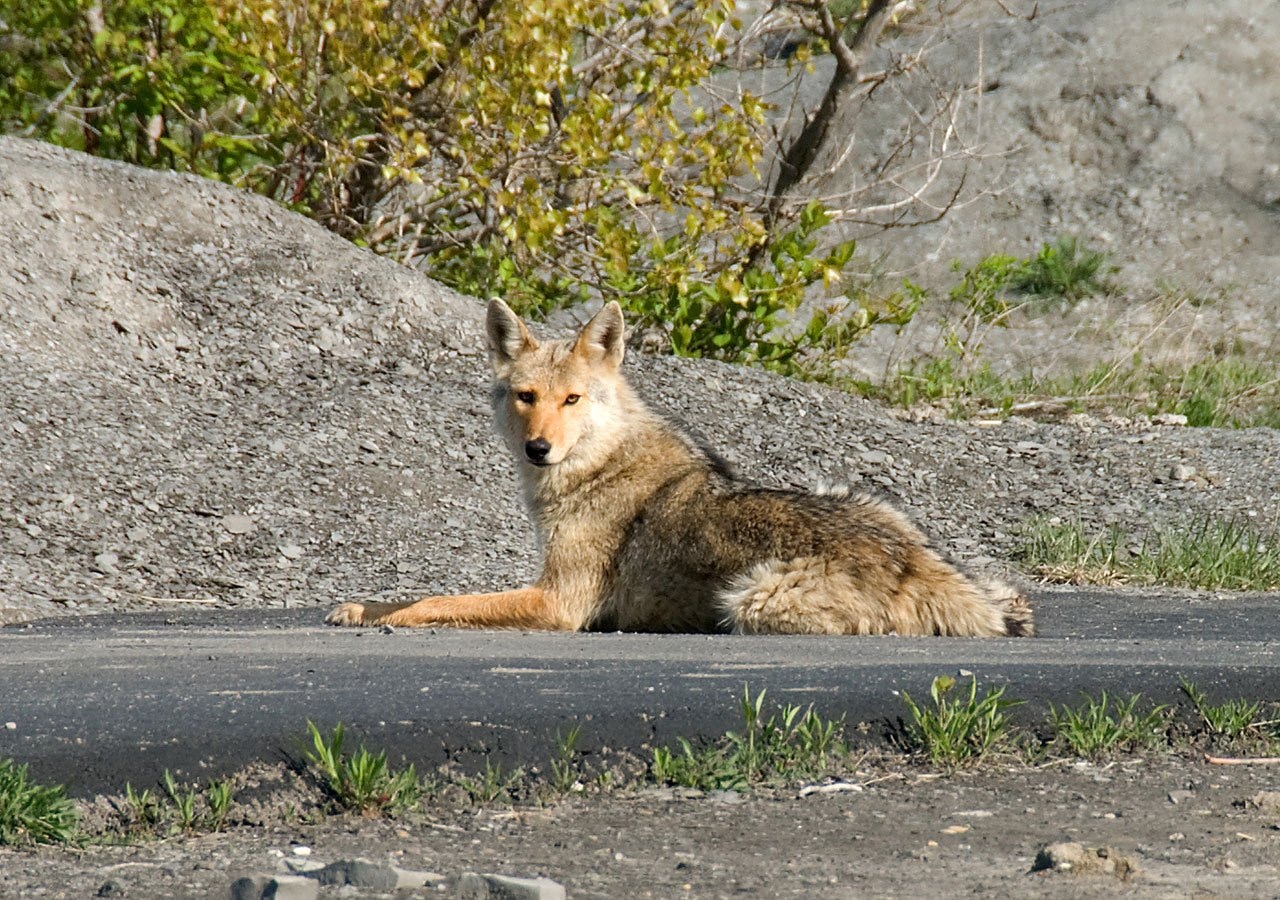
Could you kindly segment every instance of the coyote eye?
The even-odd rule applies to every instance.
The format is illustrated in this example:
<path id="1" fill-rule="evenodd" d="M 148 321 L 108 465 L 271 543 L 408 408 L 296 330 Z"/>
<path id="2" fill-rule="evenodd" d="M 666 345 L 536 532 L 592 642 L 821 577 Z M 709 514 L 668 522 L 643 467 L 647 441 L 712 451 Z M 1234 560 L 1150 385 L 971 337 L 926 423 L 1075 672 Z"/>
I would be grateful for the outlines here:
<path id="1" fill-rule="evenodd" d="M 564 401 L 565 405 L 572 405 L 577 403 L 580 399 L 580 395 L 576 394 L 570 394 L 566 396 Z"/>
<path id="2" fill-rule="evenodd" d="M 533 391 L 520 391 L 516 393 L 517 400 L 521 403 L 528 405 L 533 405 L 537 397 Z"/>

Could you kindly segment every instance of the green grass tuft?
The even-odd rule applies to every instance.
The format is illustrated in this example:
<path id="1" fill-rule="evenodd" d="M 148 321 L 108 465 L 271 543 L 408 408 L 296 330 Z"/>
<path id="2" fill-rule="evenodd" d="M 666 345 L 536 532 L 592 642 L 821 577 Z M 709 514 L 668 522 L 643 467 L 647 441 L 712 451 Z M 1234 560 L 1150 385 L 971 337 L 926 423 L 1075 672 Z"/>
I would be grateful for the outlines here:
<path id="1" fill-rule="evenodd" d="M 1237 740 L 1250 732 L 1258 730 L 1263 723 L 1263 703 L 1237 699 L 1229 700 L 1221 704 L 1212 704 L 1200 688 L 1184 678 L 1179 679 L 1180 688 L 1190 701 L 1211 735 Z"/>
<path id="2" fill-rule="evenodd" d="M 1114 271 L 1106 266 L 1107 254 L 1088 249 L 1076 237 L 1061 237 L 1051 243 L 1044 243 L 1037 255 L 1020 264 L 1011 272 L 1010 287 L 1023 293 L 1041 297 L 1072 301 L 1111 290 L 1106 278 Z"/>
<path id="3" fill-rule="evenodd" d="M 1169 717 L 1167 707 L 1156 706 L 1146 713 L 1138 713 L 1137 708 L 1142 699 L 1140 694 L 1134 694 L 1127 699 L 1109 698 L 1104 689 L 1099 700 L 1086 696 L 1080 707 L 1049 707 L 1051 723 L 1056 740 L 1061 740 L 1071 754 L 1082 757 L 1097 758 L 1121 749 L 1152 748 L 1165 742 Z"/>
<path id="4" fill-rule="evenodd" d="M 345 730 L 341 724 L 336 725 L 327 739 L 312 722 L 307 722 L 313 750 L 304 750 L 305 759 L 317 770 L 330 797 L 341 809 L 355 811 L 370 817 L 394 812 L 414 806 L 423 792 L 412 764 L 396 773 L 389 768 L 386 752 L 371 753 L 363 745 L 353 755 L 343 753 Z"/>
<path id="5" fill-rule="evenodd" d="M 76 835 L 78 816 L 74 805 L 65 795 L 63 786 L 45 786 L 34 783 L 28 778 L 28 766 L 18 764 L 10 759 L 0 759 L 0 845 L 35 843 L 70 842 Z"/>
<path id="6" fill-rule="evenodd" d="M 764 689 L 754 696 L 747 685 L 738 703 L 744 726 L 741 730 L 728 732 L 721 740 L 705 747 L 696 748 L 685 738 L 678 739 L 678 749 L 656 748 L 649 772 L 655 781 L 705 790 L 742 789 L 752 784 L 812 774 L 820 771 L 834 759 L 847 753 L 842 740 L 843 720 L 825 720 L 810 706 L 787 705 L 771 712 L 766 706 Z"/>
<path id="7" fill-rule="evenodd" d="M 459 784 L 466 792 L 472 803 L 476 805 L 489 805 L 505 797 L 508 802 L 512 800 L 512 790 L 524 776 L 524 771 L 521 767 L 506 773 L 500 764 L 486 760 L 485 769 L 474 778 L 462 775 L 457 778 Z"/>
<path id="8" fill-rule="evenodd" d="M 1052 582 L 1105 584 L 1130 583 L 1194 588 L 1262 591 L 1280 588 L 1280 535 L 1259 531 L 1238 520 L 1221 521 L 1206 519 L 1160 529 L 1139 542 L 1115 525 L 1090 535 L 1080 523 L 1037 518 L 1025 524 L 1022 544 L 1015 553 L 1032 572 Z"/>
<path id="9" fill-rule="evenodd" d="M 956 679 L 949 676 L 937 676 L 930 686 L 931 706 L 916 702 L 908 693 L 903 692 L 902 697 L 911 717 L 906 733 L 909 747 L 925 754 L 933 763 L 954 767 L 979 760 L 992 750 L 1008 741 L 1011 724 L 1006 713 L 1008 709 L 1022 702 L 1004 698 L 1005 688 L 987 691 L 979 698 L 976 677 L 971 678 L 968 694 L 951 695 L 957 684 Z"/>

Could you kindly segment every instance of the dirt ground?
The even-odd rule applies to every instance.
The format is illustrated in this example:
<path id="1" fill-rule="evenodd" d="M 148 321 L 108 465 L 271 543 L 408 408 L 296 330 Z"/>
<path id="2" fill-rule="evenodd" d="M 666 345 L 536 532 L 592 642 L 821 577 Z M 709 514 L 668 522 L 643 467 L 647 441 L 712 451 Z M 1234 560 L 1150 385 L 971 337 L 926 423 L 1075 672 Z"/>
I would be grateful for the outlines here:
<path id="1" fill-rule="evenodd" d="M 1069 760 L 1032 766 L 1011 762 L 948 775 L 886 759 L 867 760 L 844 779 L 845 790 L 802 794 L 804 785 L 705 795 L 681 789 L 628 788 L 528 805 L 431 807 L 387 821 L 335 815 L 306 823 L 307 814 L 185 839 L 154 840 L 127 846 L 0 851 L 0 896 L 56 898 L 103 896 L 140 898 L 224 896 L 239 875 L 284 871 L 289 861 L 330 862 L 360 858 L 439 875 L 417 891 L 399 891 L 396 896 L 454 895 L 458 877 L 467 870 L 554 879 L 573 897 L 903 897 L 980 895 L 990 897 L 1280 897 L 1280 768 L 1210 765 L 1191 755 L 1161 754 L 1100 764 Z M 1087 853 L 1072 869 L 1038 868 L 1037 857 L 1047 845 L 1077 841 Z M 380 891 L 322 887 L 320 896 L 378 896 Z"/>

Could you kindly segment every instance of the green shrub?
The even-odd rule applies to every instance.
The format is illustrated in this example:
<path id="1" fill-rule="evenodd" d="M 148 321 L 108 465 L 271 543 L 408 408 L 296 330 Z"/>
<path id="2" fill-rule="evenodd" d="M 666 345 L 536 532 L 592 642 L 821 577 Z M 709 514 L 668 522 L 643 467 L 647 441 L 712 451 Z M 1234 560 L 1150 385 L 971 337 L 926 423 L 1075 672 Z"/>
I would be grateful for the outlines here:
<path id="1" fill-rule="evenodd" d="M 1107 254 L 1085 248 L 1076 237 L 1064 237 L 1043 245 L 1037 255 L 1021 263 L 1011 274 L 1011 286 L 1016 290 L 1035 296 L 1071 302 L 1096 294 L 1107 292 L 1110 288 L 1106 277 L 1115 270 L 1106 267 Z"/>

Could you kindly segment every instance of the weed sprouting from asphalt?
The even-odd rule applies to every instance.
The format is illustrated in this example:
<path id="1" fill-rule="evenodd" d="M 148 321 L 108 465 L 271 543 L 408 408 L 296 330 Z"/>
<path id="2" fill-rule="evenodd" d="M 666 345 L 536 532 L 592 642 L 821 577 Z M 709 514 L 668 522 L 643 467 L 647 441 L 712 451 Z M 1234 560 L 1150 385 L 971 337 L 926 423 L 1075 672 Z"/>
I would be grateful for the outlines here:
<path id="1" fill-rule="evenodd" d="M 1090 535 L 1080 523 L 1040 519 L 1032 519 L 1024 528 L 1022 545 L 1017 554 L 1032 572 L 1050 581 L 1081 583 L 1131 583 L 1234 590 L 1272 590 L 1280 587 L 1280 534 L 1261 532 L 1238 520 L 1201 520 L 1159 530 L 1140 541 L 1127 535 L 1115 524 Z"/>
<path id="2" fill-rule="evenodd" d="M 1262 723 L 1263 704 L 1258 701 L 1251 702 L 1241 699 L 1233 699 L 1217 705 L 1210 703 L 1206 695 L 1198 686 L 1184 678 L 1179 679 L 1180 688 L 1187 697 L 1211 734 L 1231 739 L 1242 737 L 1251 730 L 1257 730 Z"/>
<path id="3" fill-rule="evenodd" d="M 189 832 L 194 830 L 197 822 L 197 803 L 200 796 L 196 790 L 179 787 L 172 773 L 167 768 L 163 774 L 163 786 L 176 820 L 176 825 L 180 830 Z"/>
<path id="4" fill-rule="evenodd" d="M 987 753 L 1009 739 L 1011 725 L 1006 711 L 1022 702 L 1005 698 L 1005 687 L 986 692 L 979 698 L 976 677 L 971 678 L 968 694 L 951 695 L 957 684 L 956 678 L 943 675 L 933 679 L 930 689 L 932 705 L 917 703 L 905 690 L 901 695 L 911 717 L 906 730 L 909 747 L 925 754 L 933 763 L 954 767 L 981 759 Z"/>
<path id="5" fill-rule="evenodd" d="M 1110 698 L 1104 689 L 1099 700 L 1086 695 L 1081 705 L 1077 707 L 1050 705 L 1049 710 L 1055 740 L 1060 739 L 1071 754 L 1079 757 L 1096 758 L 1121 749 L 1152 748 L 1166 742 L 1169 717 L 1169 708 L 1158 704 L 1143 714 L 1137 711 L 1143 697 L 1136 693 L 1126 699 Z"/>
<path id="6" fill-rule="evenodd" d="M 457 777 L 458 782 L 467 793 L 473 804 L 482 805 L 492 804 L 501 797 L 511 798 L 511 791 L 524 776 L 522 767 L 505 773 L 501 764 L 486 760 L 485 769 L 475 778 L 463 775 Z"/>
<path id="7" fill-rule="evenodd" d="M 556 736 L 556 748 L 545 770 L 507 769 L 491 761 L 474 777 L 444 769 L 437 779 L 417 780 L 412 764 L 399 773 L 390 770 L 385 752 L 345 753 L 345 729 L 338 724 L 328 736 L 308 722 L 311 748 L 303 751 L 314 776 L 292 782 L 314 793 L 303 805 L 320 814 L 355 810 L 369 816 L 410 811 L 420 799 L 473 806 L 520 802 L 519 797 L 554 801 L 573 791 L 605 792 L 641 781 L 711 791 L 783 787 L 794 779 L 823 780 L 855 771 L 859 777 L 871 750 L 853 757 L 845 740 L 844 719 L 823 718 L 809 706 L 767 704 L 765 690 L 755 693 L 745 685 L 737 703 L 742 726 L 704 743 L 678 736 L 672 745 L 656 748 L 642 774 L 635 758 L 623 753 L 616 767 L 602 768 L 594 778 L 586 778 L 578 726 Z M 1227 747 L 1233 756 L 1265 761 L 1280 751 L 1280 701 L 1232 699 L 1214 704 L 1193 681 L 1178 679 L 1186 706 L 1204 725 L 1187 729 L 1186 717 L 1163 705 L 1144 706 L 1142 695 L 1085 697 L 1079 705 L 1047 706 L 1047 732 L 1016 727 L 1007 712 L 1023 701 L 1006 698 L 1006 687 L 982 691 L 975 676 L 966 685 L 945 674 L 932 680 L 929 701 L 918 702 L 905 692 L 901 695 L 909 716 L 898 745 L 917 758 L 948 771 L 983 763 L 1042 766 L 1046 760 L 1080 758 L 1097 759 L 1170 747 L 1196 747 L 1211 753 Z M 31 785 L 24 766 L 0 759 L 0 844 L 81 840 L 108 841 L 148 834 L 188 834 L 226 829 L 233 800 L 232 780 L 209 780 L 204 787 L 183 785 L 166 769 L 155 791 L 126 785 L 113 824 L 93 833 L 80 833 L 76 805 L 65 798 L 65 788 Z M 280 815 L 285 822 L 296 822 L 302 813 L 291 798 Z M 889 771 L 909 763 L 906 755 L 881 762 Z"/>
<path id="8" fill-rule="evenodd" d="M 124 800 L 130 826 L 154 827 L 162 821 L 159 801 L 153 792 L 146 788 L 136 792 L 131 783 L 126 782 Z"/>
<path id="9" fill-rule="evenodd" d="M 681 786 L 702 790 L 729 790 L 744 789 L 747 785 L 743 771 L 735 765 L 724 748 L 716 745 L 695 748 L 691 741 L 680 736 L 677 740 L 680 749 L 674 751 L 668 747 L 655 748 L 649 774 L 656 783 Z"/>
<path id="10" fill-rule="evenodd" d="M 372 753 L 362 745 L 353 755 L 343 753 L 345 730 L 341 724 L 336 725 L 327 739 L 313 723 L 307 722 L 313 749 L 303 751 L 307 761 L 317 769 L 329 796 L 341 809 L 356 811 L 368 816 L 391 813 L 413 806 L 421 796 L 421 788 L 413 764 L 396 773 L 389 767 L 386 752 Z"/>
<path id="11" fill-rule="evenodd" d="M 557 754 L 550 760 L 549 767 L 551 775 L 551 788 L 557 794 L 564 794 L 573 790 L 575 785 L 580 785 L 580 768 L 578 764 L 577 744 L 581 734 L 581 725 L 576 725 L 566 733 L 557 735 Z"/>
<path id="12" fill-rule="evenodd" d="M 65 795 L 63 786 L 46 786 L 35 783 L 28 777 L 28 767 L 6 758 L 0 760 L 0 845 L 65 842 L 72 840 L 76 833 L 78 818 L 74 805 Z"/>
<path id="13" fill-rule="evenodd" d="M 697 749 L 688 739 L 679 738 L 677 750 L 666 747 L 655 749 L 649 771 L 654 781 L 706 790 L 741 789 L 756 783 L 814 774 L 847 752 L 841 738 L 844 721 L 823 719 L 811 706 L 787 705 L 772 711 L 765 704 L 765 689 L 754 695 L 745 685 L 738 704 L 744 727 L 737 731 L 731 731 L 715 743 Z"/>
<path id="14" fill-rule="evenodd" d="M 206 825 L 210 831 L 220 831 L 225 828 L 233 797 L 232 784 L 226 780 L 211 780 L 207 783 L 205 797 L 207 807 L 206 820 Z"/>

